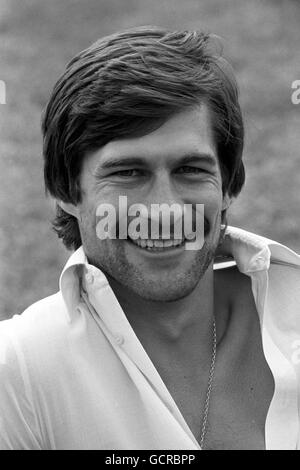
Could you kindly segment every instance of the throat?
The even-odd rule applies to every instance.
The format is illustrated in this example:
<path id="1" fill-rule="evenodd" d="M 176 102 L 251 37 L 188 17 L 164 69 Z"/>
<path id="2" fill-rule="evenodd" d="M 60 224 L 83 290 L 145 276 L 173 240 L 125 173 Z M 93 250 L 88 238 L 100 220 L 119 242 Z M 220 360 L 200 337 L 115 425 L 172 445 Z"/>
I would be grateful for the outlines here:
<path id="1" fill-rule="evenodd" d="M 188 348 L 189 344 L 204 342 L 207 336 L 207 331 L 210 325 L 214 309 L 214 290 L 213 271 L 211 266 L 196 286 L 193 291 L 186 296 L 173 301 L 158 301 L 146 299 L 137 295 L 132 292 L 120 290 L 112 279 L 111 285 L 120 304 L 129 322 L 142 343 L 148 343 L 159 344 L 160 342 L 168 348 L 176 347 L 180 348 L 181 343 L 183 343 L 182 347 Z"/>

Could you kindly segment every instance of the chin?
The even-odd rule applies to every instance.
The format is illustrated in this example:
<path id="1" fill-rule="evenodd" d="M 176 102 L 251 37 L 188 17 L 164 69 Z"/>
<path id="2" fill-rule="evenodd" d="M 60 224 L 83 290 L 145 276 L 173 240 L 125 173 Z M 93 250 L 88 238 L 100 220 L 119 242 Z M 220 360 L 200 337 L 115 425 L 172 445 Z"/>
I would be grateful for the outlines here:
<path id="1" fill-rule="evenodd" d="M 189 279 L 188 277 L 179 281 L 173 281 L 172 284 L 161 282 L 147 280 L 141 281 L 137 285 L 131 284 L 131 290 L 140 297 L 147 301 L 158 302 L 172 302 L 180 300 L 186 297 L 193 292 L 197 285 L 200 279 Z"/>

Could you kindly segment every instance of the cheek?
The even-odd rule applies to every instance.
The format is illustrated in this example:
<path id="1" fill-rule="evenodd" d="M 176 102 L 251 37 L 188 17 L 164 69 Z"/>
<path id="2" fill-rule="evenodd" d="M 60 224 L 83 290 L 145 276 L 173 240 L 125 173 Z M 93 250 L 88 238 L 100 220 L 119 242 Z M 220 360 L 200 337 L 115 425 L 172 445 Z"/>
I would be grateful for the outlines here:
<path id="1" fill-rule="evenodd" d="M 199 195 L 199 203 L 204 204 L 204 209 L 206 216 L 215 217 L 217 213 L 221 212 L 222 206 L 223 197 L 221 188 L 217 188 L 213 186 L 208 186 L 203 189 Z"/>
<path id="2" fill-rule="evenodd" d="M 84 234 L 84 238 L 94 238 L 95 235 L 96 237 L 96 208 L 92 207 L 86 207 L 86 206 L 81 208 L 79 215 L 79 223 L 80 231 Z"/>
<path id="3" fill-rule="evenodd" d="M 222 205 L 223 197 L 221 189 L 212 186 L 203 192 L 202 198 L 204 206 L 204 222 L 205 236 L 209 236 L 214 238 L 219 236 L 218 234 L 221 222 L 221 217 Z"/>

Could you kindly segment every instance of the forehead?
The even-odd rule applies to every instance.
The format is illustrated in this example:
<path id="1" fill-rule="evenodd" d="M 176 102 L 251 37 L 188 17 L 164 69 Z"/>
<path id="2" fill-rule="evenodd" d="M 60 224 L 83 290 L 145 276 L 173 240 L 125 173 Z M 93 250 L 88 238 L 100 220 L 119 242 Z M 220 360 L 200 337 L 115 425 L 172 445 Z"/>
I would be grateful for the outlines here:
<path id="1" fill-rule="evenodd" d="M 97 151 L 92 153 L 88 158 L 90 164 L 104 164 L 115 158 L 124 158 L 137 157 L 145 160 L 150 164 L 163 164 L 167 161 L 182 157 L 183 155 L 196 153 L 211 154 L 217 161 L 216 151 L 212 133 L 211 121 L 210 114 L 206 105 L 202 105 L 191 109 L 187 109 L 179 112 L 170 117 L 167 121 L 154 131 L 142 136 L 117 139 L 110 142 Z"/>

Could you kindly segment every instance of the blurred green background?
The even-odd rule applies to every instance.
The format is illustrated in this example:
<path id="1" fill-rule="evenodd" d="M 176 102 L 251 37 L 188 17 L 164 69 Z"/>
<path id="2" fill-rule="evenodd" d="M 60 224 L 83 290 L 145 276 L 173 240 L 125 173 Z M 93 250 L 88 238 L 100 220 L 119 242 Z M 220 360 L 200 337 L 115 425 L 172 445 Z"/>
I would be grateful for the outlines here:
<path id="1" fill-rule="evenodd" d="M 244 157 L 247 171 L 247 181 L 243 192 L 231 208 L 229 223 L 277 240 L 300 252 L 299 228 L 300 224 L 300 107 L 291 103 L 291 83 L 300 77 L 300 0 L 84 0 L 0 0 L 0 79 L 5 81 L 7 89 L 7 104 L 0 106 L 0 251 L 0 319 L 22 312 L 32 302 L 57 291 L 60 272 L 69 254 L 51 230 L 50 221 L 53 215 L 53 203 L 44 196 L 41 149 L 40 116 L 54 83 L 72 56 L 98 38 L 114 31 L 136 25 L 153 24 L 175 28 L 201 29 L 216 33 L 223 38 L 225 56 L 231 60 L 239 81 L 246 126 L 246 145 Z"/>

